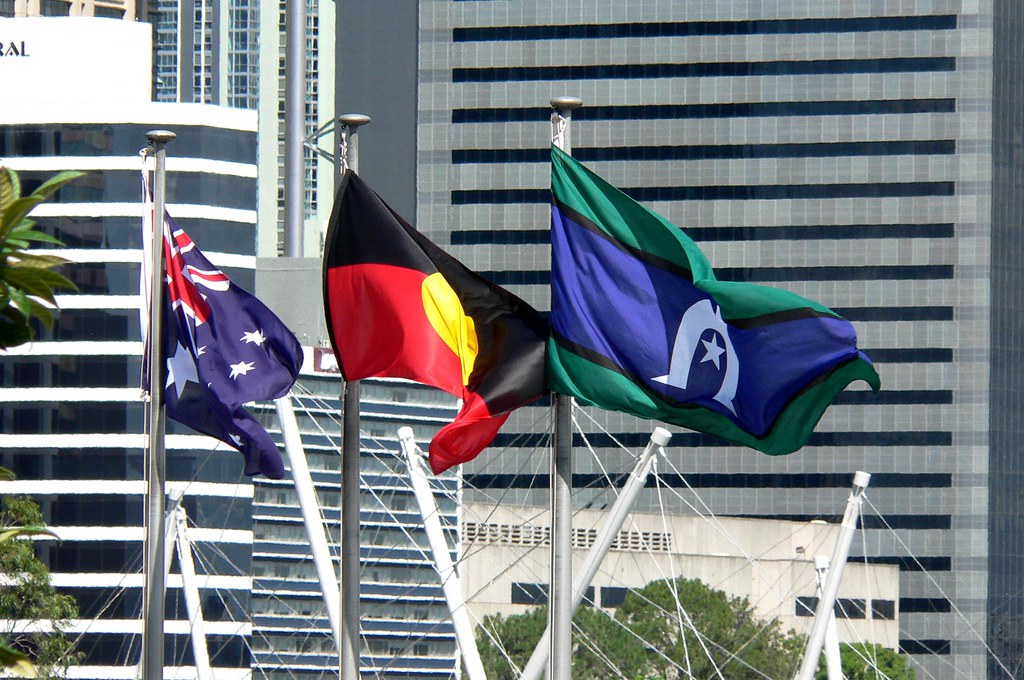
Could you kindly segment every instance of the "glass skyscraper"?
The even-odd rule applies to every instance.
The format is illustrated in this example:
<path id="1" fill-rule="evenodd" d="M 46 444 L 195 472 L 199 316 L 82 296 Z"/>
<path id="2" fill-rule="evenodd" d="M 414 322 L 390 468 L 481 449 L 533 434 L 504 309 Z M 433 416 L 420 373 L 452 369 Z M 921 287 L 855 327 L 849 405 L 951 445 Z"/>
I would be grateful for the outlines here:
<path id="1" fill-rule="evenodd" d="M 398 50 L 414 50 L 418 66 L 415 178 L 417 226 L 460 259 L 543 310 L 548 307 L 548 194 L 549 98 L 579 95 L 586 104 L 573 115 L 574 156 L 688 232 L 708 256 L 721 279 L 775 285 L 823 302 L 852 320 L 883 381 L 881 394 L 850 389 L 826 415 L 806 449 L 775 459 L 685 431 L 675 435 L 671 449 L 687 479 L 717 514 L 795 519 L 838 519 L 854 469 L 874 473 L 854 559 L 900 565 L 900 647 L 926 677 L 1011 677 L 1024 643 L 1024 570 L 1021 565 L 1021 382 L 1022 274 L 1019 266 L 1022 182 L 1022 52 L 1016 47 L 1024 6 L 1012 0 L 884 0 L 744 2 L 516 3 L 479 0 L 422 0 L 415 31 L 393 36 Z M 465 469 L 468 487 L 521 487 L 520 497 L 542 503 L 546 458 L 524 464 L 516 443 L 537 421 L 536 409 L 525 409 L 511 420 L 498 444 L 520 454 L 484 455 Z M 642 446 L 651 425 L 620 414 L 593 412 L 610 437 Z M 398 149 L 370 126 L 364 131 L 363 155 L 389 159 Z M 601 471 L 580 456 L 577 480 L 595 479 Z M 371 115 L 394 93 L 386 89 L 359 109 Z M 623 456 L 609 444 L 596 452 L 612 468 Z"/>

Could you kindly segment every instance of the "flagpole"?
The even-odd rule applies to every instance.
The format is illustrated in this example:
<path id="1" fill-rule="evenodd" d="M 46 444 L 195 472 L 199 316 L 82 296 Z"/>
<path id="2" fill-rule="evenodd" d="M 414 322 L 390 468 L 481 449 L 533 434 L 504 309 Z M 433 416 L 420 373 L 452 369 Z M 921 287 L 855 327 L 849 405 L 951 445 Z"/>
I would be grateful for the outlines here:
<path id="1" fill-rule="evenodd" d="M 154 156 L 152 237 L 149 330 L 148 334 L 149 398 L 146 418 L 149 432 L 145 469 L 147 482 L 146 501 L 143 637 L 141 667 L 145 678 L 163 678 L 165 598 L 166 582 L 164 565 L 165 535 L 165 450 L 164 446 L 165 414 L 163 395 L 164 360 L 163 332 L 165 284 L 164 279 L 164 215 L 166 199 L 166 144 L 175 139 L 175 133 L 164 130 L 153 130 L 146 133 L 148 144 L 147 153 Z"/>
<path id="2" fill-rule="evenodd" d="M 555 398 L 555 425 L 551 464 L 550 486 L 551 490 L 551 532 L 548 628 L 551 632 L 547 680 L 570 680 L 572 673 L 572 616 L 573 612 L 572 563 L 572 509 L 571 502 L 572 450 L 571 397 L 559 394 Z M 571 155 L 570 127 L 572 111 L 583 105 L 582 99 L 573 97 L 557 97 L 549 100 L 552 108 L 553 144 Z"/>
<path id="3" fill-rule="evenodd" d="M 655 427 L 647 446 L 638 458 L 627 480 L 614 503 L 574 578 L 572 607 L 573 611 L 577 610 L 586 592 L 615 539 L 618 535 L 628 515 L 632 510 L 638 496 L 650 474 L 658 454 L 664 455 L 663 448 L 671 438 L 671 434 L 663 428 Z M 546 628 L 520 676 L 520 680 L 540 680 L 548 663 L 550 647 L 550 629 Z"/>
<path id="4" fill-rule="evenodd" d="M 285 192 L 284 241 L 286 257 L 299 257 L 303 255 L 305 211 L 305 157 L 304 142 L 305 138 L 306 64 L 306 1 L 287 3 L 285 20 L 286 36 L 285 90 Z"/>
<path id="5" fill-rule="evenodd" d="M 340 680 L 359 680 L 360 558 L 360 413 L 359 381 L 346 381 L 343 390 L 341 529 L 341 651 L 339 659 Z M 345 114 L 339 117 L 339 151 L 337 155 L 341 173 L 347 169 L 358 173 L 358 128 L 370 122 L 370 117 L 362 114 Z"/>

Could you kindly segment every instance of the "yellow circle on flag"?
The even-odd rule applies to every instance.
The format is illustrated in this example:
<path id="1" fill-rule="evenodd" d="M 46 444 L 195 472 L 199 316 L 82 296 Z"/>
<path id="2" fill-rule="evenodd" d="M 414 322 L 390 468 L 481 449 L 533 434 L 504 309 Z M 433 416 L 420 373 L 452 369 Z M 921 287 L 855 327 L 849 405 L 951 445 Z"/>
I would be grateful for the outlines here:
<path id="1" fill-rule="evenodd" d="M 466 314 L 457 295 L 445 278 L 438 272 L 425 277 L 421 287 L 423 306 L 427 317 L 434 330 L 459 358 L 461 364 L 463 385 L 467 385 L 479 350 L 478 340 L 473 319 Z"/>

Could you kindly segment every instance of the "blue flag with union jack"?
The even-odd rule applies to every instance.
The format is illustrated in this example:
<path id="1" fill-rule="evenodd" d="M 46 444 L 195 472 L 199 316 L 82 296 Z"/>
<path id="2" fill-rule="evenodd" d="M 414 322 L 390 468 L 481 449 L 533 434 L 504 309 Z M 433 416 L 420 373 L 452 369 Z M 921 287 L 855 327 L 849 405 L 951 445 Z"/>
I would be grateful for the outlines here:
<path id="1" fill-rule="evenodd" d="M 202 254 L 187 234 L 165 212 L 164 229 L 164 262 L 166 269 L 166 285 L 163 343 L 166 361 L 165 399 L 167 416 L 197 431 L 215 438 L 240 451 L 244 455 L 246 475 L 262 474 L 275 479 L 283 477 L 284 467 L 277 446 L 266 431 L 242 405 L 250 402 L 277 398 L 286 394 L 298 376 L 302 360 L 302 348 L 291 330 L 259 300 L 234 284 Z"/>

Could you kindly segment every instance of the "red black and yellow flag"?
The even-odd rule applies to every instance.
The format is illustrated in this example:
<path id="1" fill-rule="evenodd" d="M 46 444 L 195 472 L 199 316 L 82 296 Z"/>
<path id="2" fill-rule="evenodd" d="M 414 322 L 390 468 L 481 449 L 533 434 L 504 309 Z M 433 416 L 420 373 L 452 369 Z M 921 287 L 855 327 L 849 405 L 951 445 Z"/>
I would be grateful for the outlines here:
<path id="1" fill-rule="evenodd" d="M 430 463 L 435 474 L 473 458 L 489 444 L 512 410 L 543 396 L 547 321 L 518 297 L 472 272 L 409 225 L 354 173 L 346 172 L 334 204 L 327 234 L 324 261 L 324 303 L 331 341 L 346 381 L 375 377 L 400 377 L 435 386 L 463 399 L 463 406 L 455 420 L 437 433 L 430 445 Z"/>

